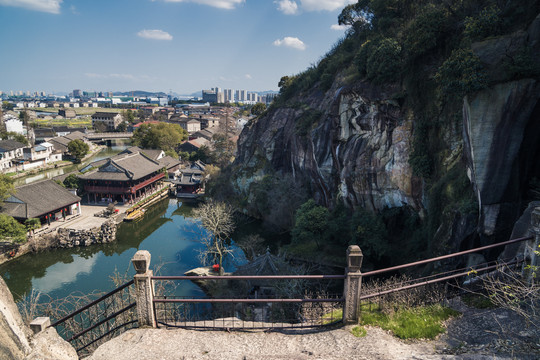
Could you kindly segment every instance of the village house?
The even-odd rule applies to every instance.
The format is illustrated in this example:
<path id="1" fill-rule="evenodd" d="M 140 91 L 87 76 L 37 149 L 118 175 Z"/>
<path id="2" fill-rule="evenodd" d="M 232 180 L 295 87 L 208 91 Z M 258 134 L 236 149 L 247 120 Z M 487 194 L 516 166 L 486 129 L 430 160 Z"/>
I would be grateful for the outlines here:
<path id="1" fill-rule="evenodd" d="M 62 161 L 62 152 L 54 149 L 54 145 L 48 142 L 44 142 L 30 148 L 24 148 L 23 155 L 24 161 L 20 163 L 22 170 L 28 170 L 40 167 L 53 162 Z"/>
<path id="2" fill-rule="evenodd" d="M 182 151 L 187 152 L 189 153 L 198 151 L 202 146 L 207 146 L 211 143 L 209 141 L 203 138 L 198 138 L 196 139 L 188 140 L 179 145 L 179 150 Z"/>
<path id="3" fill-rule="evenodd" d="M 37 144 L 47 141 L 52 138 L 56 136 L 52 128 L 36 128 L 32 131 L 34 132 L 35 142 Z"/>
<path id="4" fill-rule="evenodd" d="M 27 146 L 14 140 L 0 140 L 0 170 L 4 173 L 17 170 L 17 166 L 18 162 L 17 159 L 21 159 L 23 156 L 23 151 Z"/>
<path id="5" fill-rule="evenodd" d="M 92 115 L 92 124 L 95 128 L 97 124 L 101 124 L 105 125 L 107 131 L 113 131 L 117 129 L 118 125 L 124 121 L 123 117 L 120 113 L 108 112 L 97 112 Z"/>
<path id="6" fill-rule="evenodd" d="M 201 130 L 201 124 L 198 120 L 192 119 L 183 119 L 178 122 L 178 123 L 182 128 L 188 132 L 188 134 L 191 134 Z"/>
<path id="7" fill-rule="evenodd" d="M 65 118 L 74 118 L 76 117 L 76 113 L 75 110 L 67 108 L 63 108 L 65 109 L 59 109 L 58 114 L 59 115 L 64 117 Z"/>
<path id="8" fill-rule="evenodd" d="M 17 187 L 15 193 L 5 200 L 0 209 L 1 212 L 11 216 L 21 222 L 31 218 L 36 218 L 40 219 L 41 225 L 64 218 L 68 216 L 81 213 L 80 198 L 68 190 L 59 185 L 52 180 L 45 180 Z"/>
<path id="9" fill-rule="evenodd" d="M 127 151 L 107 159 L 99 164 L 92 164 L 92 166 L 100 166 L 80 176 L 83 182 L 84 189 L 87 194 L 89 202 L 113 202 L 130 203 L 135 202 L 158 188 L 160 184 L 166 175 L 166 165 L 158 160 L 154 160 L 145 154 L 143 150 L 136 151 L 134 148 L 132 151 Z"/>
<path id="10" fill-rule="evenodd" d="M 68 146 L 71 141 L 76 140 L 81 140 L 91 146 L 91 143 L 85 138 L 85 134 L 79 131 L 74 131 L 76 132 L 71 132 L 64 136 L 58 136 L 50 139 L 47 141 L 53 145 L 56 152 L 60 152 L 64 155 L 68 155 Z"/>

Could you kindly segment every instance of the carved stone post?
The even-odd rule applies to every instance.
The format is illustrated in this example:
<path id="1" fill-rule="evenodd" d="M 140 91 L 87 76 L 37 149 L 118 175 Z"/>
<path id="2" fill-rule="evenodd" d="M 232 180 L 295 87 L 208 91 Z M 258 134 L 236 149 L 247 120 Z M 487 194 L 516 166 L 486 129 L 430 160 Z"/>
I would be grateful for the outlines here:
<path id="1" fill-rule="evenodd" d="M 343 312 L 343 322 L 346 324 L 357 323 L 359 316 L 359 299 L 362 279 L 361 268 L 363 257 L 360 247 L 356 245 L 350 245 L 347 250 L 347 267 L 345 273 L 346 277 L 344 287 L 344 298 L 345 300 Z"/>
<path id="2" fill-rule="evenodd" d="M 531 214 L 531 233 L 533 237 L 532 245 L 532 249 L 528 249 L 529 254 L 525 254 L 526 258 L 528 257 L 530 260 L 530 268 L 527 273 L 529 284 L 536 280 L 534 274 L 536 269 L 536 276 L 540 275 L 540 256 L 538 255 L 540 242 L 540 207 L 536 207 Z"/>
<path id="3" fill-rule="evenodd" d="M 145 250 L 138 250 L 131 260 L 137 273 L 134 277 L 134 283 L 136 294 L 137 311 L 139 327 L 149 326 L 152 327 L 156 327 L 155 316 L 153 306 L 153 300 L 154 290 L 151 278 L 153 275 L 153 271 L 149 269 L 151 256 L 149 252 Z"/>

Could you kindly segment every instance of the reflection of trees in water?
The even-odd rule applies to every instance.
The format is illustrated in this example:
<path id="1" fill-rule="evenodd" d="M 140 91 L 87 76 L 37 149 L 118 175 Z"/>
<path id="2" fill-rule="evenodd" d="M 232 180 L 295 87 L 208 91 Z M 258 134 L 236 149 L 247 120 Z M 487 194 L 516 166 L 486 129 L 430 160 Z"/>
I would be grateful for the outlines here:
<path id="1" fill-rule="evenodd" d="M 152 206 L 146 211 L 144 216 L 141 220 L 128 223 L 122 223 L 119 227 L 117 233 L 117 241 L 108 245 L 115 246 L 114 251 L 119 254 L 128 249 L 134 247 L 138 248 L 141 242 L 164 224 L 172 220 L 163 216 L 166 212 L 169 203 L 169 199 L 165 198 Z M 106 251 L 104 254 L 109 255 Z"/>
<path id="2" fill-rule="evenodd" d="M 0 275 L 6 282 L 16 300 L 20 299 L 30 292 L 32 288 L 32 278 L 43 278 L 46 274 L 47 268 L 58 263 L 70 264 L 74 261 L 73 255 L 76 254 L 78 249 L 64 249 L 60 250 L 49 250 L 35 254 L 27 254 L 13 261 L 0 266 Z"/>

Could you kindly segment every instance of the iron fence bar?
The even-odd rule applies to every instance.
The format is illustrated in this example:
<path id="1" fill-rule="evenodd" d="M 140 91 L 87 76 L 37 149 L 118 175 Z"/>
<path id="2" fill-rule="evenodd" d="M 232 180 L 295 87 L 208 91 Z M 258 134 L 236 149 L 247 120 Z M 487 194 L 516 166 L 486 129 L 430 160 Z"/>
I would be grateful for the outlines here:
<path id="1" fill-rule="evenodd" d="M 75 350 L 78 352 L 83 350 L 89 346 L 100 340 L 111 333 L 121 328 L 132 324 L 137 323 L 137 320 L 133 320 L 120 325 L 119 325 L 108 332 L 102 335 L 101 336 L 82 347 Z"/>
<path id="2" fill-rule="evenodd" d="M 213 280 L 227 279 L 238 280 L 278 280 L 301 279 L 311 280 L 326 279 L 345 279 L 347 275 L 263 275 L 261 276 L 251 275 L 249 276 L 152 276 L 151 279 L 154 280 L 192 280 L 196 279 Z"/>
<path id="3" fill-rule="evenodd" d="M 517 264 L 523 261 L 513 261 L 513 262 L 501 264 L 497 264 L 480 269 L 472 269 L 469 271 L 458 274 L 448 276 L 437 279 L 424 281 L 418 283 L 396 288 L 383 291 L 362 296 L 359 297 L 359 300 L 364 300 L 396 292 L 414 288 L 427 285 L 432 284 L 465 276 L 470 275 L 472 271 L 476 272 L 480 272 L 494 269 L 501 266 L 507 266 Z"/>
<path id="4" fill-rule="evenodd" d="M 69 342 L 74 340 L 78 338 L 88 332 L 92 330 L 106 322 L 114 318 L 124 312 L 136 306 L 136 303 L 132 303 L 126 307 L 110 315 L 97 323 L 86 329 L 74 335 L 69 339 L 67 341 Z"/>
<path id="5" fill-rule="evenodd" d="M 154 298 L 153 302 L 156 303 L 311 303 L 334 302 L 345 302 L 344 298 L 332 299 L 156 299 Z"/>
<path id="6" fill-rule="evenodd" d="M 88 304 L 57 321 L 50 326 L 54 327 L 77 315 L 83 311 L 113 295 L 118 292 L 131 285 L 134 283 L 134 280 L 130 280 L 130 281 L 112 291 L 93 301 Z"/>
<path id="7" fill-rule="evenodd" d="M 534 239 L 530 236 L 528 237 L 518 238 L 499 243 L 468 250 L 446 255 L 414 262 L 410 263 L 382 269 L 362 273 L 363 277 L 381 274 L 382 273 L 398 270 L 409 267 L 421 265 L 442 260 L 458 256 L 476 252 L 485 250 L 501 246 L 519 242 Z"/>

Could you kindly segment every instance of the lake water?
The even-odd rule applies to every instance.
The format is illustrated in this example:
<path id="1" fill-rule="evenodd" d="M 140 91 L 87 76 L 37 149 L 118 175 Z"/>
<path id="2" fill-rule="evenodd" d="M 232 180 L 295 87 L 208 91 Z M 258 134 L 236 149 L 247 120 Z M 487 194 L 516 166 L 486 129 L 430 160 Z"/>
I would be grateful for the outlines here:
<path id="1" fill-rule="evenodd" d="M 199 227 L 191 221 L 192 205 L 172 199 L 165 199 L 148 209 L 141 221 L 130 223 L 122 223 L 119 227 L 116 241 L 109 244 L 67 249 L 56 249 L 34 254 L 28 254 L 0 266 L 0 273 L 17 300 L 29 294 L 32 290 L 39 291 L 54 298 L 62 298 L 74 292 L 90 293 L 95 290 L 104 291 L 111 291 L 115 286 L 110 277 L 116 272 L 124 274 L 130 279 L 135 273 L 130 261 L 137 250 L 148 250 L 151 254 L 151 267 L 160 266 L 160 275 L 182 275 L 187 270 L 201 266 L 197 257 L 201 245 L 198 241 L 199 235 Z M 205 296 L 199 287 L 190 282 L 184 281 L 177 295 L 192 296 Z M 246 261 L 241 250 L 237 248 L 234 262 L 224 262 L 224 268 L 228 271 L 234 269 L 235 265 Z"/>
<path id="2" fill-rule="evenodd" d="M 14 180 L 15 186 L 19 186 L 31 183 L 37 181 L 46 179 L 50 179 L 55 177 L 75 171 L 79 168 L 81 168 L 88 163 L 104 159 L 113 156 L 126 149 L 129 145 L 125 144 L 119 145 L 109 146 L 103 149 L 94 156 L 86 161 L 82 166 L 79 164 L 70 165 L 58 168 L 50 169 L 39 173 L 39 174 L 27 176 L 20 178 Z"/>

